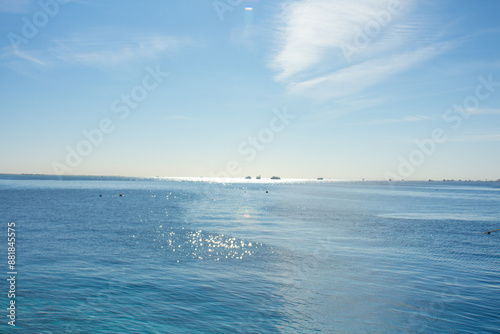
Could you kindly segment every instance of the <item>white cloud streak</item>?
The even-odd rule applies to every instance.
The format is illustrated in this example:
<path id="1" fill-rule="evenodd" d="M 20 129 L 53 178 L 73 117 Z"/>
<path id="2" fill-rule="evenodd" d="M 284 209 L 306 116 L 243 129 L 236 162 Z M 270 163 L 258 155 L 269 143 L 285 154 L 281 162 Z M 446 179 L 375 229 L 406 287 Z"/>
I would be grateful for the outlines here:
<path id="1" fill-rule="evenodd" d="M 77 36 L 64 40 L 57 40 L 54 47 L 50 49 L 52 55 L 57 59 L 70 64 L 81 64 L 92 67 L 102 67 L 122 65 L 131 61 L 154 58 L 168 52 L 173 52 L 191 43 L 188 39 L 170 36 L 154 35 L 135 35 L 124 39 L 120 38 L 119 34 L 105 33 L 97 34 L 86 34 L 83 36 Z"/>
<path id="2" fill-rule="evenodd" d="M 460 136 L 450 139 L 451 142 L 496 142 L 500 141 L 500 133 L 494 133 L 490 134 L 486 134 L 470 135 L 466 135 Z"/>
<path id="3" fill-rule="evenodd" d="M 406 116 L 401 118 L 374 120 L 373 123 L 376 124 L 399 123 L 414 122 L 426 121 L 435 120 L 439 118 L 429 116 L 421 115 L 409 115 L 411 116 Z"/>
<path id="4" fill-rule="evenodd" d="M 55 67 L 81 65 L 102 70 L 111 70 L 125 66 L 129 66 L 132 62 L 148 61 L 159 58 L 167 54 L 179 51 L 194 44 L 189 38 L 149 33 L 137 34 L 130 36 L 119 30 L 111 31 L 106 32 L 93 31 L 82 34 L 75 34 L 69 37 L 48 41 L 49 46 L 43 49 L 27 49 L 17 50 L 7 47 L 0 49 L 0 65 L 4 66 L 23 75 L 31 76 L 30 72 L 37 71 L 41 69 L 45 70 Z"/>
<path id="5" fill-rule="evenodd" d="M 413 1 L 401 1 L 398 7 L 399 0 L 361 0 L 357 1 L 341 0 L 336 1 L 326 0 L 297 0 L 284 7 L 282 17 L 279 21 L 280 26 L 275 41 L 276 49 L 270 65 L 277 73 L 275 79 L 286 85 L 290 92 L 320 99 L 338 99 L 345 98 L 358 94 L 396 74 L 409 70 L 418 65 L 435 57 L 449 49 L 452 44 L 438 43 L 428 38 L 414 38 L 424 29 L 429 29 L 425 17 L 408 17 L 413 7 Z M 346 50 L 355 50 L 354 58 L 346 57 Z M 371 31 L 371 36 L 364 40 L 358 37 Z"/>
<path id="6" fill-rule="evenodd" d="M 500 109 L 486 108 L 483 108 L 479 109 L 467 109 L 466 111 L 469 113 L 476 115 L 500 115 Z"/>
<path id="7" fill-rule="evenodd" d="M 168 121 L 200 121 L 203 119 L 188 116 L 180 115 L 166 115 L 161 119 Z"/>
<path id="8" fill-rule="evenodd" d="M 328 49 L 337 48 L 350 41 L 354 31 L 370 20 L 374 10 L 380 9 L 386 4 L 386 0 L 348 1 L 310 0 L 292 2 L 284 10 L 282 21 L 282 27 L 279 32 L 279 51 L 274 60 L 272 65 L 280 72 L 277 77 L 278 81 L 284 80 L 316 64 L 324 58 Z"/>
<path id="9" fill-rule="evenodd" d="M 377 58 L 367 61 L 320 76 L 313 79 L 295 83 L 295 82 L 290 83 L 289 87 L 292 92 L 319 98 L 337 98 L 354 94 L 359 93 L 387 78 L 398 73 L 408 69 L 441 53 L 444 48 L 425 48 L 406 53 L 393 55 L 386 58 Z"/>

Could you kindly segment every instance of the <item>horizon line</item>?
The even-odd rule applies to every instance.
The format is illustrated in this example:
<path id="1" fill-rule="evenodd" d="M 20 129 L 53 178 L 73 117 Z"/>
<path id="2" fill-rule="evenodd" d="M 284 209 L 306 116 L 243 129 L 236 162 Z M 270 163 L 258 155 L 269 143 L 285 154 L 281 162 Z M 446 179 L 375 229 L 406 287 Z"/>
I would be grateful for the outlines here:
<path id="1" fill-rule="evenodd" d="M 214 181 L 231 183 L 232 180 L 245 181 L 261 181 L 259 182 L 268 181 L 276 182 L 285 181 L 296 181 L 341 182 L 422 182 L 500 182 L 500 178 L 495 180 L 493 179 L 472 179 L 468 178 L 454 179 L 441 178 L 417 179 L 399 179 L 395 180 L 389 179 L 357 179 L 342 179 L 318 177 L 319 178 L 293 178 L 281 177 L 278 179 L 273 179 L 270 177 L 264 177 L 260 179 L 253 177 L 251 179 L 247 179 L 244 177 L 230 177 L 190 176 L 143 176 L 121 175 L 72 174 L 62 175 L 38 173 L 6 173 L 0 172 L 0 175 L 25 176 L 51 176 L 59 178 L 68 177 L 105 177 L 128 178 L 157 179 L 163 179 L 165 180 L 174 179 L 186 181 Z"/>

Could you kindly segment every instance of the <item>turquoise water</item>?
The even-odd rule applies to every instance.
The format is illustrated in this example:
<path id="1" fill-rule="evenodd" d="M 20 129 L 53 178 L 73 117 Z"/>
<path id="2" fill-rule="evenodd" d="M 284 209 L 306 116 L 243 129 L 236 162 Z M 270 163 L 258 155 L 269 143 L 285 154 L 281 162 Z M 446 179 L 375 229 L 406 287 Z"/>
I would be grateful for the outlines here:
<path id="1" fill-rule="evenodd" d="M 7 222 L 15 221 L 17 229 L 16 329 L 7 325 L 6 310 L 0 325 L 1 333 L 339 333 L 484 333 L 500 331 L 500 231 L 488 235 L 481 232 L 500 228 L 500 184 L 495 182 L 327 182 L 217 183 L 147 179 L 82 177 L 4 176 L 0 177 L 0 207 L 5 245 L 0 248 L 4 264 L 3 277 L 7 276 Z M 8 307 L 6 293 L 2 293 L 2 310 Z M 2 280 L 1 291 L 8 291 L 7 280 Z"/>

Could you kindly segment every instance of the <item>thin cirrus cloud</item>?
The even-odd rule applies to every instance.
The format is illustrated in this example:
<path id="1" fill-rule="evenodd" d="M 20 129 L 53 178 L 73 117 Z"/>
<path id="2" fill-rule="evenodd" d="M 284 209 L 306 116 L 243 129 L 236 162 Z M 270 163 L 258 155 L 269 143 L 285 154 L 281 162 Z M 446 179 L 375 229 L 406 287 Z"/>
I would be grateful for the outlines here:
<path id="1" fill-rule="evenodd" d="M 133 61 L 144 59 L 149 59 L 157 57 L 168 52 L 174 52 L 192 43 L 188 38 L 161 35 L 141 34 L 136 35 L 123 39 L 117 37 L 117 34 L 87 34 L 83 36 L 76 36 L 69 39 L 55 41 L 55 46 L 51 48 L 51 53 L 54 58 L 69 64 L 80 64 L 92 67 L 104 67 L 120 65 Z"/>
<path id="2" fill-rule="evenodd" d="M 49 64 L 41 58 L 34 52 L 30 52 L 22 50 L 15 50 L 10 47 L 5 47 L 0 50 L 0 58 L 2 61 L 6 59 L 16 59 L 21 61 L 25 61 L 41 66 L 46 66 Z"/>
<path id="3" fill-rule="evenodd" d="M 294 2 L 285 7 L 279 21 L 281 27 L 278 32 L 277 41 L 279 51 L 273 60 L 271 65 L 279 72 L 276 78 L 281 81 L 298 74 L 315 65 L 326 57 L 329 50 L 334 49 L 340 50 L 341 46 L 352 42 L 354 32 L 360 28 L 367 22 L 373 19 L 373 12 L 383 9 L 388 2 L 379 0 L 357 1 L 305 0 Z"/>
<path id="4" fill-rule="evenodd" d="M 199 118 L 182 115 L 166 115 L 162 117 L 163 120 L 168 121 L 199 121 L 203 120 Z"/>
<path id="5" fill-rule="evenodd" d="M 157 58 L 168 53 L 176 52 L 194 43 L 189 38 L 183 37 L 145 33 L 121 38 L 119 33 L 101 33 L 88 33 L 81 35 L 74 35 L 68 38 L 61 38 L 48 41 L 48 46 L 43 49 L 30 49 L 14 50 L 10 47 L 0 48 L 0 59 L 3 65 L 22 73 L 24 67 L 35 66 L 35 68 L 57 66 L 61 64 L 76 65 L 82 65 L 95 68 L 112 68 L 130 64 L 131 62 Z"/>
<path id="6" fill-rule="evenodd" d="M 373 123 L 376 124 L 399 123 L 414 122 L 426 121 L 435 120 L 436 118 L 437 117 L 433 117 L 424 115 L 410 115 L 412 116 L 407 116 L 400 118 L 386 119 L 374 120 Z"/>
<path id="7" fill-rule="evenodd" d="M 464 135 L 453 138 L 450 139 L 451 142 L 496 142 L 500 141 L 500 133 L 497 131 L 496 133 L 484 134 L 478 134 Z"/>
<path id="8" fill-rule="evenodd" d="M 331 1 L 327 0 L 299 0 L 284 7 L 280 23 L 281 28 L 274 41 L 276 46 L 270 65 L 276 72 L 275 80 L 282 83 L 292 92 L 319 99 L 343 98 L 362 93 L 372 86 L 381 82 L 391 76 L 408 70 L 443 53 L 451 47 L 452 43 L 440 43 L 428 38 L 419 38 L 423 31 L 429 29 L 426 17 L 412 15 L 414 6 L 412 1 L 401 1 L 397 10 L 389 10 L 390 1 L 366 0 L 353 2 L 348 0 Z M 356 46 L 355 39 L 361 31 L 365 31 L 369 25 L 382 22 L 362 48 Z M 352 58 L 346 55 L 346 50 L 354 50 Z M 380 21 L 380 17 L 385 17 L 385 21 Z"/>
<path id="9" fill-rule="evenodd" d="M 483 108 L 479 109 L 467 109 L 466 111 L 469 113 L 477 115 L 500 115 L 500 109 L 488 108 Z"/>
<path id="10" fill-rule="evenodd" d="M 293 92 L 322 99 L 327 98 L 338 98 L 359 93 L 391 76 L 411 68 L 416 65 L 430 59 L 443 52 L 447 47 L 445 44 L 440 46 L 428 47 L 411 52 L 384 57 L 382 57 L 367 61 L 323 75 L 317 77 L 313 79 L 300 82 L 292 82 L 288 84 L 289 89 Z"/>

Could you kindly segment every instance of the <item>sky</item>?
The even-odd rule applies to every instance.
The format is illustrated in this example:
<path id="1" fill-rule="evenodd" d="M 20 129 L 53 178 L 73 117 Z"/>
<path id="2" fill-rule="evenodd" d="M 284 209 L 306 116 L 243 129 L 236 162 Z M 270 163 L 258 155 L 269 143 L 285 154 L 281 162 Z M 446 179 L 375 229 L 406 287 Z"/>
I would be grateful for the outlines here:
<path id="1" fill-rule="evenodd" d="M 0 173 L 32 174 L 194 177 L 261 177 L 387 180 L 467 179 L 496 181 L 500 176 L 500 4 L 497 0 L 469 1 L 342 0 L 246 1 L 231 0 L 107 1 L 83 0 L 0 0 Z"/>

